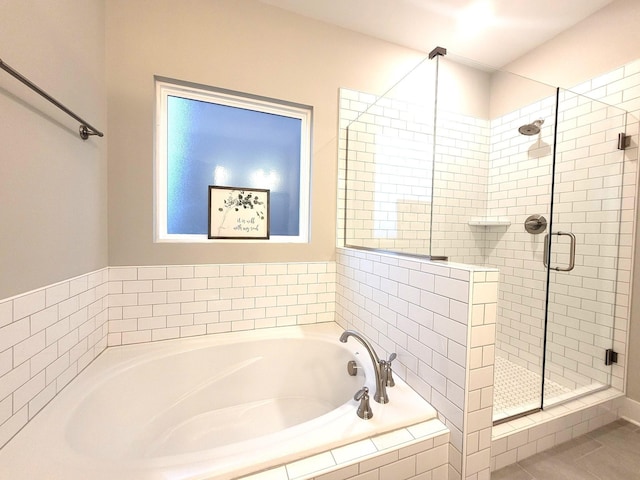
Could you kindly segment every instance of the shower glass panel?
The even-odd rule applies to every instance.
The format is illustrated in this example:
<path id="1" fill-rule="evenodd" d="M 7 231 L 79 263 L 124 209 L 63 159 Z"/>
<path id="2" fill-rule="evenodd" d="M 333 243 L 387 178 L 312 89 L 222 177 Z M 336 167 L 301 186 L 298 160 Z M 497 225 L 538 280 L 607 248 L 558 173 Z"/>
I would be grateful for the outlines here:
<path id="1" fill-rule="evenodd" d="M 346 247 L 377 249 L 424 256 L 430 256 L 430 247 L 432 188 L 435 79 L 435 64 L 425 59 L 392 88 L 381 96 L 345 90 L 341 90 L 341 122 L 345 123 L 346 167 L 344 174 L 344 238 Z"/>
<path id="2" fill-rule="evenodd" d="M 544 407 L 604 388 L 611 384 L 612 366 L 605 364 L 605 352 L 613 346 L 623 194 L 624 152 L 618 149 L 618 134 L 626 131 L 627 116 L 625 111 L 565 90 L 558 92 L 558 121 L 553 193 L 552 220 L 549 233 L 549 288 L 545 366 Z"/>

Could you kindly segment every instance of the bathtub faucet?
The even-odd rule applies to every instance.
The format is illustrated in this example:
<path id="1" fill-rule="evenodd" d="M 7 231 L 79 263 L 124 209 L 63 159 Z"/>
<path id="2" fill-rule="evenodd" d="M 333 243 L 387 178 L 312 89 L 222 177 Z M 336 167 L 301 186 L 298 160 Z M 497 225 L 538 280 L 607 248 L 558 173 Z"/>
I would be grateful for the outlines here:
<path id="1" fill-rule="evenodd" d="M 357 332 L 352 330 L 345 330 L 340 337 L 340 342 L 346 343 L 349 337 L 351 336 L 360 342 L 366 349 L 372 361 L 375 373 L 376 381 L 376 390 L 374 394 L 374 400 L 379 403 L 388 403 L 389 399 L 386 391 L 388 375 L 384 371 L 387 362 L 384 360 L 380 360 L 372 346 L 364 337 Z"/>

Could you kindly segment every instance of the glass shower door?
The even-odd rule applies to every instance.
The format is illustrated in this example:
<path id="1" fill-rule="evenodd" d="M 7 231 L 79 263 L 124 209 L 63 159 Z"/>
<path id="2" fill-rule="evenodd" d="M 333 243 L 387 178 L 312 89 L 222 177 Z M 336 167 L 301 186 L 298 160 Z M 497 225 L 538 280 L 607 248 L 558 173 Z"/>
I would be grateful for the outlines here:
<path id="1" fill-rule="evenodd" d="M 548 273 L 548 291 L 545 326 L 543 408 L 608 387 L 611 383 L 612 367 L 605 360 L 606 351 L 612 348 L 613 340 L 623 195 L 624 152 L 618 149 L 618 134 L 625 131 L 626 115 L 624 111 L 565 90 L 559 90 L 551 220 L 545 240 L 544 262 Z"/>
<path id="2" fill-rule="evenodd" d="M 498 268 L 500 272 L 499 298 L 497 308 L 493 419 L 497 423 L 541 409 L 542 402 L 544 331 L 547 291 L 547 270 L 543 265 L 544 235 L 548 230 L 551 209 L 556 101 L 556 88 L 541 85 L 519 78 L 513 79 L 502 73 L 502 78 L 518 85 L 524 92 L 536 94 L 519 100 L 526 103 L 518 109 L 496 117 L 491 121 L 491 141 L 488 188 L 488 211 L 491 216 L 509 220 L 510 226 L 487 228 L 485 236 L 486 265 Z"/>

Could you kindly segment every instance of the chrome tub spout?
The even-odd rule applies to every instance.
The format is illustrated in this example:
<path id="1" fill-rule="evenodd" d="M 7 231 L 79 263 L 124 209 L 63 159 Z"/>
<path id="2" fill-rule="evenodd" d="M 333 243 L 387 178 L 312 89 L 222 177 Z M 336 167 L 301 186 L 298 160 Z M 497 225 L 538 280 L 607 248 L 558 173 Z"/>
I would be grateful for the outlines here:
<path id="1" fill-rule="evenodd" d="M 374 399 L 376 402 L 384 404 L 390 402 L 386 390 L 386 381 L 383 377 L 382 365 L 381 361 L 370 343 L 361 335 L 357 332 L 352 330 L 345 330 L 340 337 L 340 342 L 346 343 L 349 337 L 352 337 L 360 342 L 364 346 L 368 353 L 372 362 L 374 368 L 376 380 L 376 390 L 374 394 Z"/>

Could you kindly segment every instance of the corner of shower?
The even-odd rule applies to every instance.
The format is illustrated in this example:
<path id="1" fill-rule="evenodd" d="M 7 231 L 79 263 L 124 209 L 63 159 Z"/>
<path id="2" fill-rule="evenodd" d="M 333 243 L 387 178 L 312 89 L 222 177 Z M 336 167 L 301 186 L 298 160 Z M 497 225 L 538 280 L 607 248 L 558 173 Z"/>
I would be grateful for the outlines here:
<path id="1" fill-rule="evenodd" d="M 613 359 L 613 335 L 617 318 L 618 266 L 621 256 L 618 232 L 629 231 L 629 220 L 620 213 L 630 193 L 623 191 L 624 153 L 617 148 L 626 145 L 627 115 L 624 111 L 570 91 L 553 87 L 513 74 L 443 54 L 425 60 L 382 97 L 348 91 L 346 97 L 367 105 L 358 112 L 351 112 L 341 147 L 346 162 L 340 176 L 342 201 L 340 240 L 344 246 L 434 259 L 442 257 L 457 263 L 495 267 L 501 272 L 496 329 L 494 376 L 494 423 L 498 424 L 614 386 L 620 387 L 622 380 L 605 358 Z"/>

